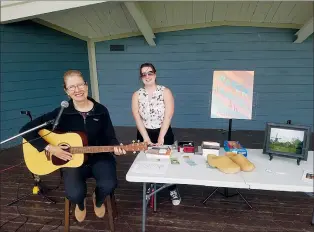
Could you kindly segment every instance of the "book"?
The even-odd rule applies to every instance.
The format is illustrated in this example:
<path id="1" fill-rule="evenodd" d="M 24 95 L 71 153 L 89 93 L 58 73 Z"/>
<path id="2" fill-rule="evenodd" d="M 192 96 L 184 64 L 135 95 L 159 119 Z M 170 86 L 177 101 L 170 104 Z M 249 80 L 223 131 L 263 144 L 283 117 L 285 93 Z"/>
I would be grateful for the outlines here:
<path id="1" fill-rule="evenodd" d="M 159 162 L 145 161 L 138 161 L 132 166 L 131 171 L 135 173 L 144 174 L 164 174 L 166 173 L 168 168 L 168 164 L 163 162 L 164 163 Z"/>
<path id="2" fill-rule="evenodd" d="M 209 154 L 219 156 L 220 147 L 220 143 L 217 142 L 203 141 L 201 145 L 202 153 L 203 156 L 206 161 L 207 159 L 207 157 Z"/>
<path id="3" fill-rule="evenodd" d="M 164 149 L 166 148 L 154 148 L 154 147 L 149 149 L 144 153 L 146 153 L 146 157 L 148 158 L 163 159 L 170 159 L 171 151 L 171 149 L 170 148 Z"/>

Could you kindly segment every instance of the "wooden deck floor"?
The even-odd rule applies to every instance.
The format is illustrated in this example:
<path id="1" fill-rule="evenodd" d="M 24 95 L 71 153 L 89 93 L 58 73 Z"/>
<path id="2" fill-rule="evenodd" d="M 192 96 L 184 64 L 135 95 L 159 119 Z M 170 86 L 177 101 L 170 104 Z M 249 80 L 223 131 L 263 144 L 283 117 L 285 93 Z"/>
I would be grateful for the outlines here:
<path id="1" fill-rule="evenodd" d="M 303 193 L 294 193 L 265 191 L 241 190 L 241 192 L 252 205 L 254 209 L 249 209 L 240 197 L 224 198 L 218 193 L 208 201 L 206 207 L 200 203 L 214 188 L 179 185 L 182 201 L 181 206 L 172 206 L 166 191 L 162 192 L 159 197 L 158 212 L 154 213 L 149 208 L 147 223 L 147 232 L 161 231 L 165 232 L 176 231 L 184 232 L 193 231 L 224 232 L 243 231 L 247 232 L 252 231 L 282 232 L 286 231 L 293 232 L 313 232 L 314 228 L 310 225 L 314 199 Z M 30 174 L 24 164 L 23 165 L 1 173 L 0 220 L 0 231 L 14 232 L 20 227 L 19 231 L 41 231 L 63 231 L 63 217 L 64 211 L 63 186 L 50 192 L 49 196 L 58 202 L 54 205 L 45 203 L 40 196 L 33 195 L 13 206 L 4 206 L 18 197 L 32 192 L 33 182 Z M 115 192 L 119 216 L 115 223 L 117 232 L 130 232 L 141 231 L 141 191 L 143 187 L 139 184 L 129 183 L 125 180 L 125 176 L 135 156 L 118 157 L 118 168 L 119 186 Z M 88 198 L 87 219 L 82 224 L 76 223 L 72 214 L 71 218 L 71 231 L 109 231 L 107 219 L 97 219 L 93 213 L 91 198 Z M 0 171 L 23 161 L 20 149 L 12 149 L 0 154 Z M 56 187 L 60 179 L 57 173 L 43 177 L 43 182 L 50 188 Z M 92 180 L 88 186 L 89 194 L 93 189 L 94 183 Z"/>

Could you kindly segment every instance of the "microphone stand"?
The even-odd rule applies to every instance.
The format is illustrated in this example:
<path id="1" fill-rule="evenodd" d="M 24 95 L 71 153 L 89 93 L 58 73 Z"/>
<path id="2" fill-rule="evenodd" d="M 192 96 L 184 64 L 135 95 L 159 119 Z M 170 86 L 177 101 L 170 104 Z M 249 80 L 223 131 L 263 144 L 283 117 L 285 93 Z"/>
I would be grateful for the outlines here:
<path id="1" fill-rule="evenodd" d="M 40 195 L 46 200 L 51 203 L 56 204 L 56 201 L 55 201 L 51 199 L 47 196 L 46 195 L 48 191 L 41 181 L 39 175 L 34 175 L 36 174 L 31 173 L 33 177 L 34 181 L 34 185 L 33 190 L 32 192 L 21 197 L 13 201 L 6 205 L 7 206 L 13 205 L 14 203 L 18 202 L 23 199 L 29 196 L 34 195 Z M 4 144 L 5 143 L 21 136 L 35 130 L 46 126 L 54 123 L 54 120 L 50 120 L 50 121 L 44 123 L 38 126 L 23 132 L 12 137 L 1 142 L 0 144 Z M 30 121 L 32 121 L 32 117 L 30 111 L 21 111 L 21 114 L 25 114 L 30 117 Z"/>

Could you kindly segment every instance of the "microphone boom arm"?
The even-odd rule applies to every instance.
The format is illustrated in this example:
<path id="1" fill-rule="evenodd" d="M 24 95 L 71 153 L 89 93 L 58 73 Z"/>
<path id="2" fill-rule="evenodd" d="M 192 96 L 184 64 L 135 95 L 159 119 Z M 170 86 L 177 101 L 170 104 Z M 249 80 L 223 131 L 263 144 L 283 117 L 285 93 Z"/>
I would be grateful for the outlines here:
<path id="1" fill-rule="evenodd" d="M 28 130 L 16 135 L 1 142 L 0 145 L 10 141 L 14 139 L 30 132 L 35 130 L 46 126 L 50 124 L 53 124 L 55 120 L 53 120 L 55 119 L 51 120 L 40 125 Z"/>

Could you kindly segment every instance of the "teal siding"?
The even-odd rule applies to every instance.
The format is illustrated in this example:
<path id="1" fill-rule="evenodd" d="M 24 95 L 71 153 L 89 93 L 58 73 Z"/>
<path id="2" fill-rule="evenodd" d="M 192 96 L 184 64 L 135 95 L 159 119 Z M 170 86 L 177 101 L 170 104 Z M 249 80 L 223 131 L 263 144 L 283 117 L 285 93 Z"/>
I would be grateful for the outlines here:
<path id="1" fill-rule="evenodd" d="M 27 116 L 19 114 L 21 110 L 30 110 L 34 118 L 59 106 L 61 101 L 68 99 L 63 90 L 63 73 L 69 69 L 80 69 L 89 82 L 89 72 L 87 48 L 86 42 L 34 23 L 26 21 L 26 22 L 4 25 L 0 25 L 1 39 L 1 58 L 0 63 L 1 67 L 0 71 L 1 77 L 1 109 L 0 121 L 1 135 L 1 141 L 18 133 L 20 127 L 29 120 Z M 18 139 L 4 146 L 14 145 L 21 141 Z"/>
<path id="2" fill-rule="evenodd" d="M 264 130 L 266 121 L 277 122 L 285 122 L 290 119 L 292 123 L 309 125 L 313 126 L 313 36 L 300 44 L 293 44 L 295 30 L 283 29 L 239 27 L 216 27 L 210 28 L 163 33 L 157 34 L 156 47 L 149 47 L 144 39 L 140 37 L 96 43 L 96 51 L 99 87 L 101 102 L 107 105 L 111 113 L 114 126 L 135 126 L 131 112 L 131 94 L 141 86 L 139 78 L 139 65 L 144 62 L 151 62 L 156 66 L 158 83 L 169 87 L 175 96 L 175 115 L 172 123 L 173 127 L 182 128 L 227 128 L 228 120 L 210 118 L 210 103 L 213 71 L 224 69 L 255 70 L 254 85 L 254 99 L 253 120 L 234 120 L 233 129 L 254 130 Z M 109 44 L 125 44 L 125 52 L 110 52 Z"/>

